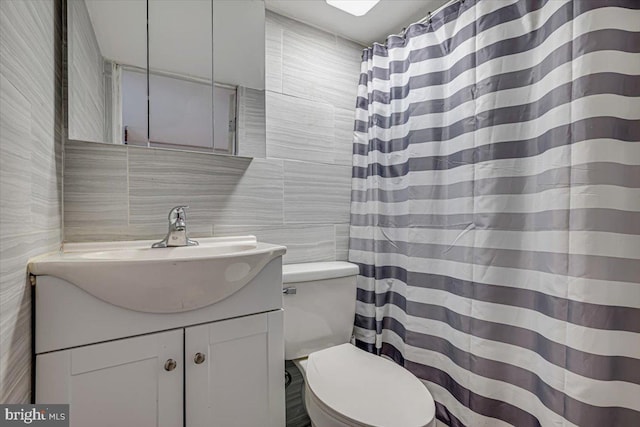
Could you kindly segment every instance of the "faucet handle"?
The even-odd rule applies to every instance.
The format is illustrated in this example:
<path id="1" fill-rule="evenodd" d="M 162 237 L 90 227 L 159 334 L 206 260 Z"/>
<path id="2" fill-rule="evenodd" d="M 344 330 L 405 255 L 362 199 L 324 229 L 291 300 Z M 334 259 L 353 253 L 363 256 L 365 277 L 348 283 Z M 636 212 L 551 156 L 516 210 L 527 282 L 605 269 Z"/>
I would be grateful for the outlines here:
<path id="1" fill-rule="evenodd" d="M 185 209 L 187 209 L 190 207 L 185 205 L 179 205 L 181 206 L 176 206 L 171 209 L 168 216 L 169 221 L 172 222 L 178 220 L 184 220 L 186 216 L 185 211 Z"/>

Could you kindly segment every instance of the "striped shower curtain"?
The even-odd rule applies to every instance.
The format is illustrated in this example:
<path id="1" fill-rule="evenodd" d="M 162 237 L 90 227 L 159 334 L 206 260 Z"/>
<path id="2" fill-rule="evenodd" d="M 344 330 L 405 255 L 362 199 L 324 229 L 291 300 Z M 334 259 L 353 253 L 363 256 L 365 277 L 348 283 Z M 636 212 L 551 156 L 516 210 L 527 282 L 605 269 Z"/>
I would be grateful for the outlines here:
<path id="1" fill-rule="evenodd" d="M 451 426 L 553 426 L 640 427 L 640 0 L 465 0 L 446 7 L 427 22 L 410 26 L 404 37 L 395 36 L 364 51 L 356 114 L 349 260 L 359 265 L 356 338 L 358 347 L 390 357 L 423 380 L 437 403 L 437 418 Z"/>

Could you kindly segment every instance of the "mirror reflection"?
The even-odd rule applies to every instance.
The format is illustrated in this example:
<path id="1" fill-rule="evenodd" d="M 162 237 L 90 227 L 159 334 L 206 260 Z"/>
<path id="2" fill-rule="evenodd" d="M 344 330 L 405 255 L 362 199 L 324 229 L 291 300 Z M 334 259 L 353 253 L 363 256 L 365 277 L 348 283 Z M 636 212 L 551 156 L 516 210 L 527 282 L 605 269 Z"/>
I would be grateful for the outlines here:
<path id="1" fill-rule="evenodd" d="M 254 138 L 265 134 L 249 127 L 264 126 L 264 1 L 255 0 L 68 0 L 67 12 L 68 74 L 68 134 L 70 139 L 131 145 L 236 154 L 251 151 L 250 147 L 265 143 Z M 251 120 L 243 115 L 251 110 Z"/>

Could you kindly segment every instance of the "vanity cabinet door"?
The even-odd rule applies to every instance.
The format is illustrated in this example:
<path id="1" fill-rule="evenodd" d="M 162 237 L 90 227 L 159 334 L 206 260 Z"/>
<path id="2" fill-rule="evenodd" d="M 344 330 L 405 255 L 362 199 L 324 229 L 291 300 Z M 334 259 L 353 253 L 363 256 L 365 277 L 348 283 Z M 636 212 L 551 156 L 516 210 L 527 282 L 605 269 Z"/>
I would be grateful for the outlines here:
<path id="1" fill-rule="evenodd" d="M 106 427 L 125 426 L 148 427 L 174 427 L 183 425 L 183 338 L 184 330 L 177 330 L 43 354 L 36 357 L 36 403 L 70 403 L 70 427 Z"/>
<path id="2" fill-rule="evenodd" d="M 185 330 L 186 385 L 186 427 L 245 427 L 249 426 L 280 427 L 285 426 L 284 405 L 284 355 L 282 310 L 191 327 Z"/>

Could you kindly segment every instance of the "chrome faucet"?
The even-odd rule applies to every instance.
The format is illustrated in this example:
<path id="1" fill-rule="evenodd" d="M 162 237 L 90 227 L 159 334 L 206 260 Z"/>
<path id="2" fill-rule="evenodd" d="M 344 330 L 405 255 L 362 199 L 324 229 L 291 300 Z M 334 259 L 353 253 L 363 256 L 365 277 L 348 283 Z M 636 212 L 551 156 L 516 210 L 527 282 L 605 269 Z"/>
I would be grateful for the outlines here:
<path id="1" fill-rule="evenodd" d="M 167 236 L 161 241 L 153 244 L 151 248 L 181 247 L 182 246 L 197 246 L 198 242 L 188 238 L 187 234 L 186 215 L 185 210 L 189 206 L 176 206 L 170 210 L 168 218 L 169 220 L 169 228 Z"/>

